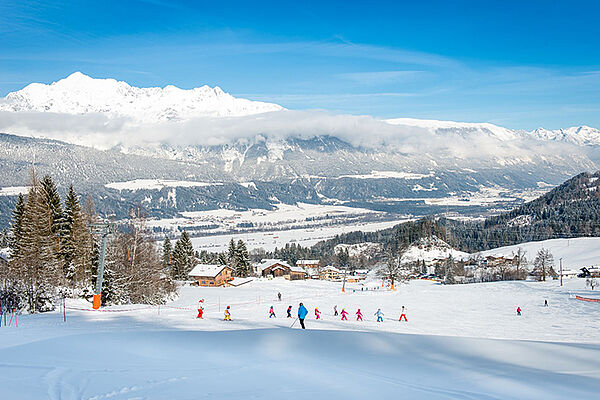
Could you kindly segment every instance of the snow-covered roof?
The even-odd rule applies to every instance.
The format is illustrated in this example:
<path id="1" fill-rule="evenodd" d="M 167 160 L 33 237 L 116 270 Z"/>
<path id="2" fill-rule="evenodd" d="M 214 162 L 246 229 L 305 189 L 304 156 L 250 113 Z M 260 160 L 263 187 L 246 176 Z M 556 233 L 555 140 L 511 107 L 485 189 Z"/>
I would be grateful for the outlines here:
<path id="1" fill-rule="evenodd" d="M 295 266 L 296 267 L 290 267 L 290 270 L 293 272 L 302 273 L 306 273 L 306 270 L 304 268 Z"/>
<path id="2" fill-rule="evenodd" d="M 197 264 L 188 275 L 192 277 L 215 277 L 225 268 L 230 268 L 226 265 L 206 264 Z"/>
<path id="3" fill-rule="evenodd" d="M 262 271 L 265 269 L 270 267 L 276 264 L 279 264 L 283 266 L 288 268 L 292 268 L 289 264 L 282 260 L 278 259 L 263 259 L 261 263 L 260 264 L 256 266 L 257 270 Z"/>
<path id="4" fill-rule="evenodd" d="M 296 263 L 296 265 L 310 265 L 319 264 L 320 262 L 320 260 L 298 260 Z"/>
<path id="5" fill-rule="evenodd" d="M 329 265 L 324 267 L 323 266 L 322 272 L 326 272 L 329 271 L 331 272 L 342 273 L 343 271 L 331 265 Z"/>

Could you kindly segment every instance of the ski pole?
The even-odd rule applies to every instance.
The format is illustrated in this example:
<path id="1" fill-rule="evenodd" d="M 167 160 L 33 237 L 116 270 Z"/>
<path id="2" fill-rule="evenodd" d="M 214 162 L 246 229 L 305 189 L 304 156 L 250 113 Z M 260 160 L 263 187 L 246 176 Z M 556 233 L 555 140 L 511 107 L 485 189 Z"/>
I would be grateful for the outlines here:
<path id="1" fill-rule="evenodd" d="M 298 319 L 299 318 L 296 318 L 293 323 L 290 327 L 291 328 L 292 328 Z"/>

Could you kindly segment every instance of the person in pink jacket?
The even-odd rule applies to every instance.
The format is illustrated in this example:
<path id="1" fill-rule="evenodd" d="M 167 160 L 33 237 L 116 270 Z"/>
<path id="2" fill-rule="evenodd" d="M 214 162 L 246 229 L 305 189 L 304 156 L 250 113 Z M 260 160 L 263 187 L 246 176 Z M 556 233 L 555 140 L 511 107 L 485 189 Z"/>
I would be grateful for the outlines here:
<path id="1" fill-rule="evenodd" d="M 317 320 L 320 319 L 321 312 L 317 309 L 319 308 L 315 308 L 314 312 Z"/>
<path id="2" fill-rule="evenodd" d="M 342 316 L 341 320 L 343 321 L 347 321 L 347 317 L 348 313 L 346 312 L 344 308 L 343 308 L 341 312 L 341 318 Z"/>
<path id="3" fill-rule="evenodd" d="M 358 309 L 357 313 L 356 311 L 357 321 L 363 321 L 363 314 L 362 314 L 360 309 Z"/>

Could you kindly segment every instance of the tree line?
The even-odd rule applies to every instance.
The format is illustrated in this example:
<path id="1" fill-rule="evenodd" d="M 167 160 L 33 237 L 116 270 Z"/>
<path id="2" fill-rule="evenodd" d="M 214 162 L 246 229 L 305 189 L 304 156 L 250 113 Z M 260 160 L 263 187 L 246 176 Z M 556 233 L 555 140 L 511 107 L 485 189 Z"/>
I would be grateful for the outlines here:
<path id="1" fill-rule="evenodd" d="M 15 309 L 34 313 L 54 310 L 57 299 L 64 297 L 78 297 L 91 298 L 94 292 L 99 259 L 99 243 L 90 229 L 91 224 L 99 221 L 92 199 L 88 197 L 83 206 L 72 184 L 68 189 L 63 201 L 53 180 L 48 174 L 40 179 L 32 169 L 28 193 L 19 195 L 13 212 L 8 241 L 11 253 L 7 263 L 0 263 L 0 296 L 4 309 Z M 152 240 L 146 227 L 142 209 L 132 210 L 129 220 L 114 229 L 108 241 L 104 280 L 102 290 L 103 304 L 128 303 L 155 303 L 163 301 L 173 294 L 175 288 L 173 282 L 163 269 L 158 248 Z"/>

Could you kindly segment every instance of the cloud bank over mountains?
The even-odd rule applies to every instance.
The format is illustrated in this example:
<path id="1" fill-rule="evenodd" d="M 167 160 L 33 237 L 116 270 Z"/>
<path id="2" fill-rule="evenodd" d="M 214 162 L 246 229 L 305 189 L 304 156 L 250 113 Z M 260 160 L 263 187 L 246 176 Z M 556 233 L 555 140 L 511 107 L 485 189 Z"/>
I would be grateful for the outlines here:
<path id="1" fill-rule="evenodd" d="M 319 110 L 302 111 L 288 110 L 276 104 L 253 101 L 234 97 L 218 88 L 203 87 L 187 90 L 169 86 L 162 88 L 137 88 L 112 79 L 95 79 L 80 73 L 76 73 L 50 85 L 32 84 L 0 100 L 0 131 L 21 135 L 50 138 L 103 149 L 121 146 L 125 148 L 149 146 L 160 144 L 179 147 L 220 145 L 263 137 L 268 140 L 283 140 L 290 137 L 308 139 L 318 136 L 334 136 L 356 146 L 368 148 L 384 148 L 409 154 L 436 153 L 441 157 L 482 158 L 509 156 L 530 160 L 541 155 L 573 154 L 580 145 L 600 145 L 600 131 L 586 126 L 557 131 L 537 130 L 532 132 L 516 131 L 485 123 L 459 123 L 455 122 L 407 119 L 380 120 L 371 116 L 361 115 L 334 114 Z"/>

